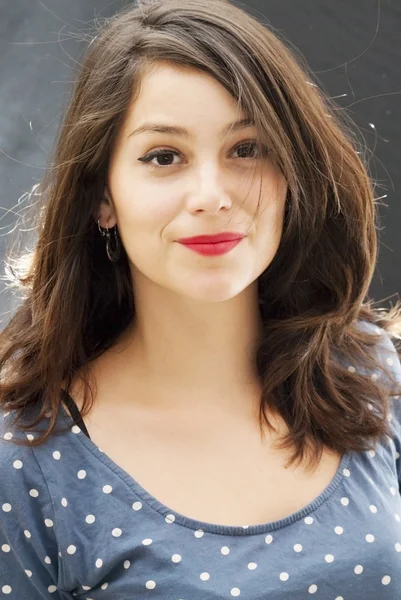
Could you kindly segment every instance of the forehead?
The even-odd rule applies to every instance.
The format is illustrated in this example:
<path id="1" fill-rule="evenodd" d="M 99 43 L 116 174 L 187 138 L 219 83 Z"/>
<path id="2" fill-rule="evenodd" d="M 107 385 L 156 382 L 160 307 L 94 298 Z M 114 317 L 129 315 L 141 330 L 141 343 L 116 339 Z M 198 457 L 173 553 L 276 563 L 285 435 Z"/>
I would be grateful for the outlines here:
<path id="1" fill-rule="evenodd" d="M 210 75 L 191 68 L 161 64 L 144 73 L 139 88 L 139 94 L 131 105 L 129 113 L 126 120 L 125 129 L 127 136 L 136 135 L 150 130 L 153 123 L 155 132 L 164 133 L 190 138 L 190 132 L 186 124 L 192 127 L 207 123 L 218 132 L 225 134 L 229 132 L 228 125 L 241 120 L 241 126 L 237 125 L 235 129 L 252 126 L 253 122 L 238 108 L 236 101 L 225 87 Z M 158 123 L 165 125 L 164 129 L 157 128 Z"/>

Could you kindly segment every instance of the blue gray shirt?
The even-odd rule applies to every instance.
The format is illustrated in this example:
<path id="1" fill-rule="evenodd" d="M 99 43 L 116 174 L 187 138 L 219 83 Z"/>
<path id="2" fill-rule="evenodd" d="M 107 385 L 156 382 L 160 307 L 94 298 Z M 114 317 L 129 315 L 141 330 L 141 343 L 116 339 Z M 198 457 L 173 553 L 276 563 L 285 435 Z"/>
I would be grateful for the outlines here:
<path id="1" fill-rule="evenodd" d="M 401 597 L 401 497 L 400 493 L 401 399 L 392 395 L 389 419 L 393 435 L 376 445 L 376 449 L 359 453 L 349 452 L 344 455 L 336 474 L 326 489 L 307 506 L 283 519 L 259 525 L 229 526 L 198 521 L 180 514 L 154 497 L 96 446 L 60 408 L 59 418 L 69 424 L 68 432 L 53 436 L 40 447 L 19 447 L 10 442 L 11 436 L 25 435 L 12 426 L 11 413 L 0 419 L 0 596 L 16 600 L 66 599 L 99 600 L 219 600 L 237 597 L 248 600 L 300 600 L 312 598 L 323 600 L 394 600 Z M 390 366 L 401 383 L 401 366 L 390 337 L 384 331 L 380 347 L 383 363 Z"/>

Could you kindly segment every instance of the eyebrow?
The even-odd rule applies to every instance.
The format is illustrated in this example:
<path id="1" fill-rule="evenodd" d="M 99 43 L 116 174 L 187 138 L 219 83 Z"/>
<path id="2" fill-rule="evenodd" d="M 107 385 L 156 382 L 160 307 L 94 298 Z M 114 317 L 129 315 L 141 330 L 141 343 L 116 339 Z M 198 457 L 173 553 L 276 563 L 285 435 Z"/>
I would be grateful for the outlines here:
<path id="1" fill-rule="evenodd" d="M 135 135 L 138 135 L 142 133 L 160 133 L 167 134 L 183 138 L 189 140 L 194 136 L 185 128 L 181 126 L 176 126 L 157 123 L 145 122 L 127 136 L 129 138 Z M 221 130 L 220 135 L 222 137 L 231 131 L 235 132 L 255 125 L 253 119 L 249 118 L 244 118 L 244 119 L 231 123 L 226 126 Z"/>

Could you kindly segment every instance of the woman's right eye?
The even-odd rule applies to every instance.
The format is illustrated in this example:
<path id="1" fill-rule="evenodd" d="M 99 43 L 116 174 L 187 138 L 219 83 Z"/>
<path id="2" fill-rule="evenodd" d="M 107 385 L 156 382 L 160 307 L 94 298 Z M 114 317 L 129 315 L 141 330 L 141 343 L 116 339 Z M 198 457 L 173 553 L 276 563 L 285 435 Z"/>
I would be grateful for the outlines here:
<path id="1" fill-rule="evenodd" d="M 138 159 L 138 160 L 147 164 L 152 168 L 161 168 L 171 166 L 172 163 L 164 159 L 170 155 L 181 156 L 178 152 L 166 149 L 160 149 L 142 157 Z M 160 160 L 164 164 L 157 164 L 150 162 L 154 159 Z"/>

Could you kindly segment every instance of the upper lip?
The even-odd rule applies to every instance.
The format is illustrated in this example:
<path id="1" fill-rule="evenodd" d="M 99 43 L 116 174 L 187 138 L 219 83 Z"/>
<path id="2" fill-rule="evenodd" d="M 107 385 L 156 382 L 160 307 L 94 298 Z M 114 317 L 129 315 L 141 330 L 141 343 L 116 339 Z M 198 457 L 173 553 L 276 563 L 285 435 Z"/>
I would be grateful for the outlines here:
<path id="1" fill-rule="evenodd" d="M 199 243 L 199 244 L 224 242 L 227 241 L 233 241 L 245 237 L 245 235 L 241 233 L 231 232 L 224 232 L 211 235 L 202 235 L 191 237 L 181 238 L 176 241 L 183 243 L 192 243 L 194 244 Z"/>

